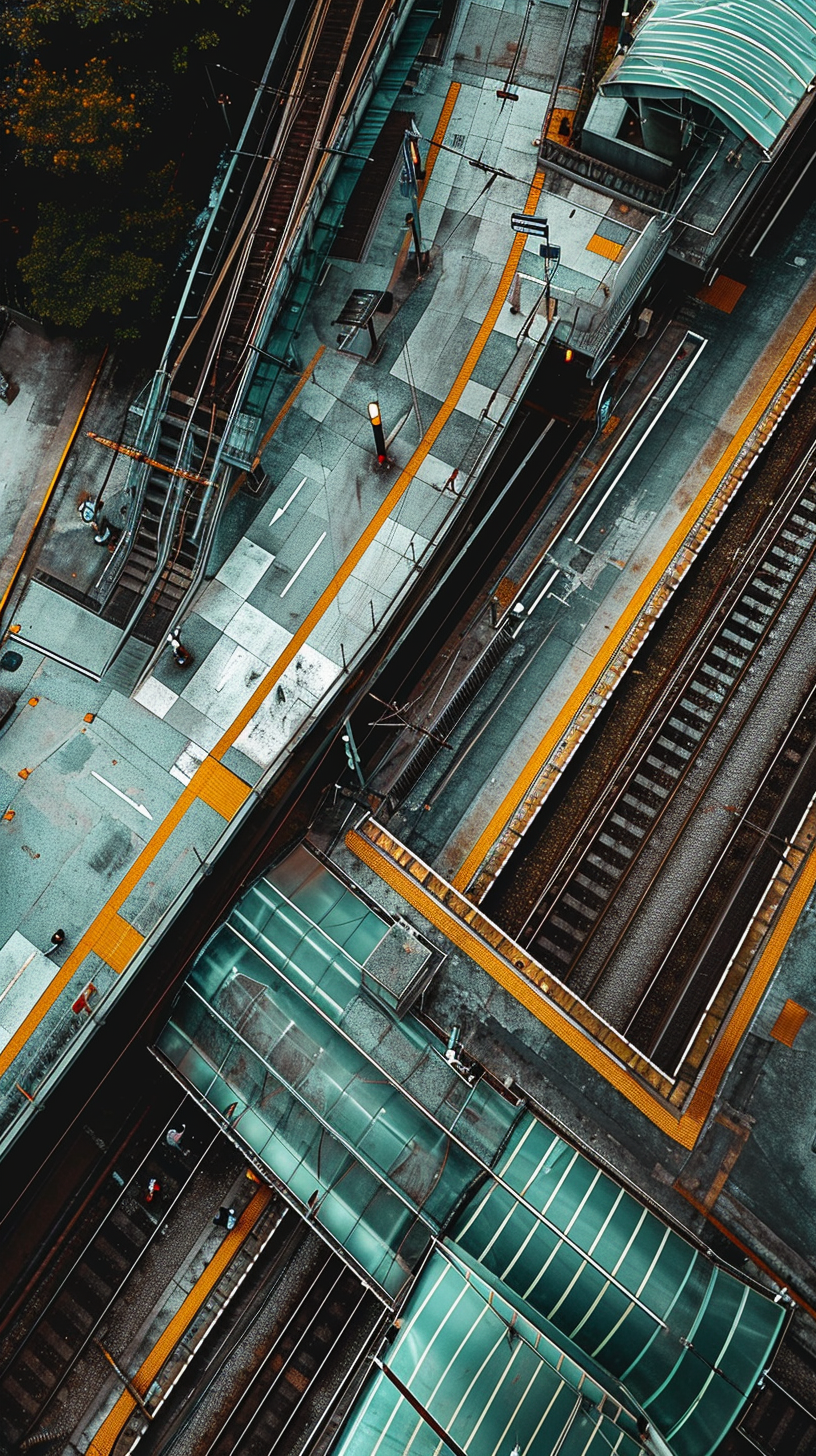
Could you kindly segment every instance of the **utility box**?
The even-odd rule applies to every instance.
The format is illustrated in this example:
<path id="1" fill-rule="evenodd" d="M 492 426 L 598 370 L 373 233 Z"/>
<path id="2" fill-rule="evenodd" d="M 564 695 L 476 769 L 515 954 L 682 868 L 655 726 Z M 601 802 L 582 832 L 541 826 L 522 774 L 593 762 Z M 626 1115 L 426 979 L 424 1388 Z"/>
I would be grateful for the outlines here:
<path id="1" fill-rule="evenodd" d="M 406 922 L 398 921 L 389 930 L 363 963 L 362 972 L 362 987 L 379 1002 L 400 1017 L 405 1013 L 430 980 L 434 967 L 438 962 L 431 949 Z"/>

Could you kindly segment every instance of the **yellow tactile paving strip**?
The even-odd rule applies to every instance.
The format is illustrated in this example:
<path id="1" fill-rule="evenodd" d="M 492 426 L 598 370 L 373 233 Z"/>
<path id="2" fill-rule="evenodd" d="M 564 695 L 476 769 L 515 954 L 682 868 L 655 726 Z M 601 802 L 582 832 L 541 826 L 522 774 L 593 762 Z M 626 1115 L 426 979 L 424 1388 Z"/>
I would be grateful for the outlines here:
<path id="1" fill-rule="evenodd" d="M 357 831 L 350 831 L 345 840 L 349 849 L 433 925 L 464 952 L 663 1132 L 687 1149 L 693 1148 L 703 1129 L 722 1080 L 738 1046 L 756 1012 L 790 936 L 816 882 L 816 852 L 811 852 L 778 917 L 752 974 L 703 1071 L 686 1108 L 678 1114 L 602 1046 L 560 1011 L 559 1007 L 513 967 L 421 884 L 419 879 L 376 848 L 372 841 Z"/>
<path id="2" fill-rule="evenodd" d="M 810 1014 L 808 1009 L 788 998 L 779 1014 L 770 1033 L 773 1038 L 792 1048 L 799 1032 Z"/>
<path id="3" fill-rule="evenodd" d="M 569 146 L 574 119 L 576 113 L 575 109 L 556 107 L 552 111 L 547 132 L 547 140 L 551 140 Z M 566 118 L 568 125 L 568 130 L 562 131 L 562 124 Z"/>
<path id="4" fill-rule="evenodd" d="M 746 285 L 723 275 L 719 275 L 712 284 L 698 291 L 697 298 L 720 311 L 731 314 L 745 290 Z"/>
<path id="5" fill-rule="evenodd" d="M 243 780 L 215 760 L 207 759 L 202 764 L 196 777 L 197 797 L 227 820 L 231 819 L 249 796 L 251 789 Z"/>
<path id="6" fill-rule="evenodd" d="M 233 1229 L 226 1234 L 211 1260 L 132 1379 L 131 1384 L 143 1398 L 175 1348 L 247 1237 L 272 1197 L 271 1190 L 264 1186 L 257 1190 Z M 87 1448 L 88 1456 L 109 1456 L 126 1423 L 136 1408 L 137 1402 L 131 1391 L 124 1391 L 109 1414 L 103 1421 Z"/>
<path id="7" fill-rule="evenodd" d="M 622 251 L 624 245 L 606 238 L 596 232 L 586 245 L 586 250 L 613 261 L 617 259 Z"/>
<path id="8" fill-rule="evenodd" d="M 720 459 L 655 562 L 643 578 L 626 609 L 607 635 L 603 645 L 485 827 L 452 880 L 456 890 L 465 891 L 476 875 L 487 853 L 508 824 L 600 676 L 608 667 L 672 561 L 740 454 L 752 432 L 771 403 L 816 328 L 816 312 L 814 308 L 798 332 L 752 405 Z"/>
<path id="9" fill-rule="evenodd" d="M 115 913 L 110 916 L 107 922 L 99 927 L 94 944 L 94 952 L 115 971 L 120 973 L 125 970 L 128 964 L 143 943 L 144 938 L 132 925 L 119 915 Z"/>
<path id="10" fill-rule="evenodd" d="M 526 234 L 516 234 L 487 314 L 461 366 L 448 395 L 405 468 L 400 473 L 376 513 L 284 651 L 260 683 L 254 694 L 187 785 L 83 936 L 79 940 L 48 987 L 0 1055 L 0 1076 L 8 1069 L 89 953 L 98 953 L 97 942 L 113 913 L 117 914 L 196 799 L 213 805 L 212 792 L 214 761 L 219 763 L 276 685 L 320 621 L 411 484 L 412 479 L 429 453 L 461 398 L 501 311 L 523 250 Z M 535 212 L 545 176 L 539 168 L 531 184 L 524 210 L 529 216 Z M 453 111 L 454 97 L 448 115 Z"/>

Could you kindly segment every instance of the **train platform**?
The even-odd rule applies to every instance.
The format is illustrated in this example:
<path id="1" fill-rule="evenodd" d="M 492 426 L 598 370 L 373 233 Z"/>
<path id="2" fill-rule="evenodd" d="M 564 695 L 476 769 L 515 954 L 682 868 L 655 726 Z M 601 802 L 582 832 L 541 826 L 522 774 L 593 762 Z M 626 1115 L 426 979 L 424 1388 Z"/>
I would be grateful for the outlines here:
<path id="1" fill-rule="evenodd" d="M 404 242 L 404 199 L 393 198 L 382 215 L 365 264 L 333 263 L 300 334 L 306 368 L 271 396 L 260 463 L 275 485 L 260 513 L 246 497 L 237 497 L 212 578 L 180 626 L 192 663 L 180 668 L 169 649 L 132 695 L 92 673 L 105 654 L 104 625 L 84 642 L 85 672 L 70 667 L 82 629 L 71 600 L 48 623 L 47 651 L 25 645 L 41 628 L 34 582 L 14 616 L 2 650 L 22 659 L 0 671 L 0 685 L 14 689 L 18 706 L 0 741 L 1 840 L 6 873 L 0 905 L 0 1129 L 5 1143 L 15 1138 L 53 1086 L 61 1066 L 92 1039 L 95 1021 L 132 976 L 297 742 L 345 680 L 408 589 L 496 444 L 540 356 L 546 327 L 540 290 L 522 285 L 522 311 L 512 314 L 508 297 L 526 243 L 508 228 L 511 211 L 534 211 L 542 182 L 535 145 L 546 99 L 546 56 L 517 77 L 518 103 L 501 104 L 489 45 L 481 61 L 474 6 L 448 52 L 468 51 L 468 68 L 426 67 L 416 104 L 417 122 L 430 144 L 420 214 L 431 267 L 422 278 Z M 644 449 L 607 508 L 619 528 L 615 560 L 568 597 L 561 631 L 551 635 L 552 675 L 561 668 L 562 707 L 612 639 L 603 614 L 611 587 L 633 602 L 725 452 L 736 450 L 765 407 L 768 381 L 801 344 L 816 302 L 803 226 L 783 255 L 743 292 L 732 314 L 703 299 L 693 325 L 707 340 L 705 355 Z M 463 838 L 441 840 L 452 879 L 471 879 L 487 845 L 535 778 L 545 724 L 537 722 L 538 741 L 481 775 L 479 804 Z M 393 292 L 396 308 L 378 320 L 378 347 L 371 359 L 359 339 L 339 348 L 336 321 L 354 290 Z M 378 401 L 393 465 L 377 471 L 367 406 Z M 445 800 L 458 824 L 474 793 L 461 781 Z M 488 187 L 468 156 L 511 173 Z M 626 617 L 627 600 L 612 595 L 618 621 Z"/>
<path id="2" fill-rule="evenodd" d="M 74 1434 L 72 1445 L 92 1456 L 108 1456 L 121 1439 L 125 1450 L 135 1444 L 216 1325 L 224 1309 L 276 1231 L 283 1210 L 277 1204 L 269 1211 L 274 1198 L 269 1187 L 248 1185 L 245 1177 L 234 1196 L 236 1220 L 232 1228 L 213 1228 L 211 1220 L 156 1303 L 150 1317 L 121 1360 L 133 1374 L 127 1377 L 124 1390 L 122 1377 L 114 1374 L 94 1413 L 83 1418 L 82 1431 Z"/>
<path id="3" fill-rule="evenodd" d="M 287 753 L 344 683 L 416 578 L 497 443 L 542 352 L 542 289 L 523 284 L 521 314 L 513 314 L 507 299 L 526 241 L 509 226 L 510 212 L 533 211 L 541 184 L 534 147 L 546 103 L 547 57 L 533 46 L 512 107 L 496 98 L 496 61 L 480 37 L 481 13 L 459 17 L 449 54 L 470 57 L 461 80 L 452 78 L 458 62 L 426 68 L 414 104 L 427 164 L 418 205 L 429 266 L 421 275 L 406 238 L 404 198 L 393 196 L 379 219 L 365 263 L 333 262 L 304 322 L 300 343 L 306 367 L 296 380 L 285 376 L 269 402 L 259 462 L 274 486 L 261 508 L 249 493 L 235 495 L 206 586 L 181 624 L 180 635 L 192 659 L 182 668 L 168 646 L 151 673 L 132 692 L 112 674 L 99 678 L 112 627 L 34 578 L 13 602 L 3 647 L 0 683 L 17 702 L 0 740 L 0 832 L 5 873 L 0 901 L 0 1131 L 14 1140 L 63 1067 L 93 1036 L 95 1022 L 133 974 L 287 758 Z M 44 521 L 47 573 L 76 557 L 77 503 L 88 491 L 85 453 L 53 520 Z M 393 293 L 392 313 L 377 319 L 378 347 L 372 357 L 357 337 L 339 344 L 336 320 L 351 295 L 359 289 Z M 389 458 L 379 470 L 367 405 L 379 402 Z M 92 398 L 82 420 L 82 431 L 100 427 Z M 491 184 L 481 165 L 500 165 L 505 173 Z"/>

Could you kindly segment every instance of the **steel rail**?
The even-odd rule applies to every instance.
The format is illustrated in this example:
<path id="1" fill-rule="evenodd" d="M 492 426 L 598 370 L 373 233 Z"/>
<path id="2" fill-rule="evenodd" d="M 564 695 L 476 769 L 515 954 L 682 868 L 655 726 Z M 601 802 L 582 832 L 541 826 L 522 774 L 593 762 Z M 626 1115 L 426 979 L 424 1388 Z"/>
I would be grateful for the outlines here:
<path id="1" fill-rule="evenodd" d="M 807 610 L 803 609 L 781 650 L 770 665 L 759 689 L 738 719 L 713 765 L 705 771 L 704 783 L 694 794 L 693 801 L 662 853 L 649 881 L 639 893 L 633 906 L 627 910 L 625 923 L 615 936 L 614 942 L 604 956 L 603 963 L 594 974 L 589 986 L 581 996 L 591 1002 L 609 971 L 610 965 L 629 931 L 633 921 L 653 889 L 654 882 L 660 876 L 699 807 L 711 790 L 711 786 L 755 710 L 756 698 L 778 671 L 792 643 L 804 629 L 807 621 Z M 769 622 L 713 719 L 709 728 L 701 739 L 695 754 L 688 762 L 691 767 L 727 708 L 732 703 L 734 694 L 758 656 L 779 619 L 777 613 Z M 612 905 L 618 901 L 618 890 L 606 904 L 581 948 L 581 955 Z M 676 797 L 686 780 L 684 772 L 649 831 L 650 836 L 664 816 L 666 805 Z M 800 581 L 803 573 L 812 562 L 816 546 L 815 541 L 794 585 Z M 618 889 L 626 882 L 639 855 L 639 850 L 622 876 Z"/>
<path id="2" fill-rule="evenodd" d="M 783 497 L 776 499 L 750 554 L 746 552 L 736 574 L 731 578 L 724 594 L 719 596 L 719 586 L 712 589 L 708 602 L 716 601 L 715 610 L 705 618 L 643 719 L 628 751 L 597 803 L 591 820 L 583 826 L 551 873 L 517 936 L 521 943 L 529 943 L 550 915 L 603 829 L 609 817 L 628 789 L 644 757 L 698 668 L 700 659 L 716 639 L 724 623 L 777 541 L 798 501 L 816 477 L 816 444 L 814 440 L 805 458 L 798 466 Z M 787 603 L 807 562 L 807 558 L 785 592 L 752 653 L 734 679 L 699 745 L 706 741 L 782 609 Z M 526 934 L 542 903 L 562 877 L 564 881 L 535 931 Z M 683 782 L 682 776 L 654 819 L 652 828 L 656 827 Z M 619 881 L 621 885 L 637 859 L 636 854 Z M 591 935 L 606 911 L 595 922 Z M 808 479 L 801 479 L 809 467 Z"/>

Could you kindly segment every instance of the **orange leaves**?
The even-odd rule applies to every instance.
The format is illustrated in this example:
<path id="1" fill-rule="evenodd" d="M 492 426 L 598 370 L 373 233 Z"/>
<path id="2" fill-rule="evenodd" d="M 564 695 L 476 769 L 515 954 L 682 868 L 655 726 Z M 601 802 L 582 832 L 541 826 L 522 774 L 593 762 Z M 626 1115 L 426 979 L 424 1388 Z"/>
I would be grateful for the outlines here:
<path id="1" fill-rule="evenodd" d="M 121 170 L 127 153 L 122 139 L 140 125 L 134 98 L 125 99 L 118 92 L 106 61 L 94 58 L 73 74 L 50 72 L 36 60 L 19 87 L 12 124 L 27 164 L 45 166 L 60 172 L 89 172 L 108 178 Z"/>

